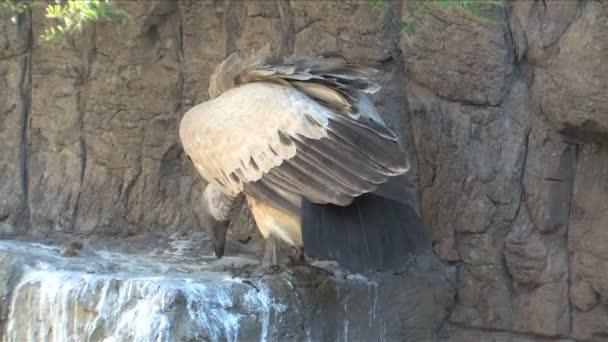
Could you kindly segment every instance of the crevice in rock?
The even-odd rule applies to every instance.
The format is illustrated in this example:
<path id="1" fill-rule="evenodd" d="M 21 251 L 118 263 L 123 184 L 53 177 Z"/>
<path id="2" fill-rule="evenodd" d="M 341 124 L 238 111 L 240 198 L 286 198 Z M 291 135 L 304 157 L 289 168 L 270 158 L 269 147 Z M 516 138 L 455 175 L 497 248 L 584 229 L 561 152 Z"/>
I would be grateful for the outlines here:
<path id="1" fill-rule="evenodd" d="M 280 55 L 287 56 L 292 55 L 294 51 L 296 31 L 295 33 L 295 22 L 294 18 L 293 11 L 291 4 L 288 0 L 277 1 L 277 7 L 281 20 L 276 24 L 281 26 L 281 45 L 279 51 Z"/>
<path id="2" fill-rule="evenodd" d="M 505 247 L 505 239 L 510 230 L 511 229 L 505 229 L 502 238 L 501 245 L 499 250 L 502 269 L 502 274 L 504 277 L 508 291 L 511 305 L 510 330 L 513 331 L 514 329 L 513 309 L 514 295 L 513 283 L 514 281 L 513 277 L 509 271 L 509 268 L 507 264 L 506 256 L 504 251 Z M 513 224 L 520 214 L 522 206 L 526 206 L 524 180 L 525 172 L 527 164 L 529 152 L 530 132 L 525 135 L 523 157 L 520 168 L 521 172 L 518 184 L 520 187 L 520 196 L 515 214 L 508 224 L 509 224 L 512 229 Z"/>
<path id="3" fill-rule="evenodd" d="M 511 46 L 511 52 L 514 57 L 513 61 L 516 66 L 518 64 L 525 59 L 525 52 L 520 61 L 517 58 L 517 48 L 511 26 L 511 22 L 512 10 L 513 4 L 510 4 L 505 13 L 505 17 L 507 30 L 509 38 L 509 42 Z M 527 53 L 527 48 L 526 51 Z"/>
<path id="4" fill-rule="evenodd" d="M 293 33 L 297 34 L 300 33 L 305 30 L 311 27 L 316 23 L 321 22 L 323 22 L 323 20 L 319 18 L 315 19 L 314 19 L 306 23 Z"/>
<path id="5" fill-rule="evenodd" d="M 27 24 L 27 45 L 25 62 L 22 68 L 22 73 L 20 81 L 20 93 L 23 106 L 21 117 L 21 144 L 20 149 L 21 171 L 21 184 L 23 195 L 23 203 L 18 217 L 19 225 L 23 226 L 25 232 L 29 231 L 29 214 L 30 216 L 29 204 L 29 139 L 30 119 L 32 94 L 31 84 L 32 80 L 31 68 L 32 58 L 32 51 L 34 43 L 33 38 L 33 22 L 31 9 L 19 16 L 20 25 L 25 20 Z"/>
<path id="6" fill-rule="evenodd" d="M 602 132 L 601 133 L 601 129 L 598 129 L 599 124 L 593 120 L 587 120 L 576 126 L 569 123 L 565 123 L 564 127 L 558 132 L 570 138 L 578 143 L 597 143 L 608 144 L 608 133 Z M 546 114 L 542 114 L 546 117 L 548 117 Z"/>
<path id="7" fill-rule="evenodd" d="M 241 34 L 241 23 L 239 17 L 243 11 L 247 11 L 243 7 L 243 3 L 239 1 L 231 1 L 227 8 L 224 16 L 225 30 L 227 34 L 226 49 L 226 56 L 227 56 L 237 51 L 237 43 L 238 39 Z"/>
<path id="8" fill-rule="evenodd" d="M 150 45 L 154 45 L 159 39 L 158 25 L 152 24 L 148 27 L 147 27 L 143 34 L 143 35 L 147 40 Z"/>
<path id="9" fill-rule="evenodd" d="M 514 84 L 518 77 L 518 65 L 515 42 L 511 29 L 510 24 L 509 15 L 506 10 L 504 13 L 504 19 L 506 23 L 503 33 L 505 42 L 509 47 L 507 50 L 509 53 L 505 57 L 504 64 L 512 64 L 512 69 L 510 69 L 510 74 L 505 76 L 505 85 L 502 92 L 502 96 L 498 102 L 497 107 L 499 107 L 509 99 Z M 508 73 L 509 69 L 506 69 L 505 73 Z M 493 107 L 489 103 L 488 106 Z"/>
<path id="10" fill-rule="evenodd" d="M 459 298 L 460 276 L 460 272 L 457 272 L 458 266 L 456 266 L 455 278 L 455 282 L 450 284 L 454 287 L 453 293 L 453 297 L 450 305 L 445 308 L 445 316 L 437 327 L 435 335 L 436 337 L 440 337 L 442 332 L 447 325 L 451 325 L 450 319 L 455 309 L 459 303 Z M 444 264 L 446 262 L 442 261 Z"/>
<path id="11" fill-rule="evenodd" d="M 71 229 L 77 231 L 76 222 L 80 207 L 80 199 L 83 192 L 87 165 L 87 145 L 85 123 L 85 119 L 87 107 L 87 102 L 89 90 L 89 81 L 92 65 L 94 64 L 97 52 L 96 45 L 97 33 L 97 29 L 96 25 L 92 25 L 91 31 L 89 39 L 91 46 L 84 45 L 85 50 L 81 62 L 80 76 L 79 82 L 80 89 L 77 94 L 77 105 L 79 125 L 80 130 L 78 147 L 79 147 L 80 164 L 79 183 L 79 190 L 76 197 L 74 207 L 74 212 L 72 216 Z"/>
<path id="12" fill-rule="evenodd" d="M 569 249 L 569 236 L 570 224 L 572 215 L 572 211 L 573 193 L 576 176 L 576 169 L 578 164 L 579 146 L 574 144 L 574 158 L 571 183 L 568 207 L 567 222 L 565 237 L 566 258 L 567 258 L 566 264 L 567 266 L 566 273 L 567 271 L 567 295 L 569 319 L 568 334 L 571 335 L 573 330 L 573 323 L 574 319 L 573 314 L 574 310 L 572 301 L 570 300 L 571 296 L 572 280 L 572 276 L 571 253 Z"/>
<path id="13" fill-rule="evenodd" d="M 176 4 L 177 8 L 176 13 L 177 19 L 176 19 L 178 28 L 177 29 L 177 33 L 175 38 L 177 42 L 176 47 L 177 51 L 177 68 L 178 76 L 175 93 L 176 99 L 175 98 L 176 104 L 174 111 L 180 116 L 183 104 L 184 104 L 184 74 L 183 70 L 184 64 L 184 51 L 183 42 L 184 38 L 183 25 L 183 21 L 179 7 L 179 3 Z"/>
<path id="14" fill-rule="evenodd" d="M 529 144 L 531 132 L 527 132 L 527 133 L 524 140 L 524 144 L 523 159 L 521 163 L 521 172 L 519 180 L 519 184 L 522 186 L 521 193 L 519 204 L 519 206 L 516 212 L 516 217 L 519 213 L 519 211 L 522 203 L 525 202 L 525 197 L 524 180 L 525 172 L 527 164 L 529 151 Z"/>

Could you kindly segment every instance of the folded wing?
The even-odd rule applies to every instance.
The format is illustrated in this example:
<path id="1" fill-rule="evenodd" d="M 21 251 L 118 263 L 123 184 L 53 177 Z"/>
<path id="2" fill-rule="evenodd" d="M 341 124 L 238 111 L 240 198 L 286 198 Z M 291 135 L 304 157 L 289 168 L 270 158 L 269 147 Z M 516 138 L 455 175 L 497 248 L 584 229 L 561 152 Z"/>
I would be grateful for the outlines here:
<path id="1" fill-rule="evenodd" d="M 235 195 L 242 191 L 275 207 L 294 212 L 299 212 L 301 195 L 314 203 L 330 203 L 344 206 L 350 204 L 355 197 L 375 190 L 391 176 L 405 173 L 409 166 L 395 135 L 386 126 L 366 95 L 378 91 L 379 86 L 369 80 L 374 70 L 329 59 L 306 58 L 280 62 L 255 58 L 244 61 L 233 55 L 220 65 L 212 78 L 210 94 L 214 99 L 192 108 L 184 117 L 180 126 L 180 134 L 185 149 L 199 171 L 208 181 L 217 184 L 227 195 Z"/>

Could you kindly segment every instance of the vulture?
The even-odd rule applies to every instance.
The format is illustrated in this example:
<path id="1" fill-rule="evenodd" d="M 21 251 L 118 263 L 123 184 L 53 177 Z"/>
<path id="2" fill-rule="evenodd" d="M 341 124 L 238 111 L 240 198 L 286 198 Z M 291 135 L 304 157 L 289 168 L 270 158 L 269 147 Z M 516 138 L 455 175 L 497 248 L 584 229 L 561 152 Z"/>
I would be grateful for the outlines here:
<path id="1" fill-rule="evenodd" d="M 377 71 L 371 68 L 346 62 L 337 58 L 311 57 L 295 57 L 283 58 L 255 56 L 243 58 L 233 53 L 217 67 L 210 79 L 209 100 L 193 107 L 185 113 L 180 123 L 179 134 L 184 150 L 196 169 L 208 184 L 203 193 L 203 213 L 212 234 L 216 257 L 222 258 L 231 211 L 245 198 L 258 228 L 267 242 L 264 258 L 266 264 L 277 264 L 275 239 L 279 239 L 294 247 L 299 258 L 304 254 L 313 258 L 332 260 L 356 271 L 392 269 L 403 262 L 404 258 L 431 244 L 413 209 L 408 204 L 401 176 L 408 172 L 409 162 L 396 134 L 389 129 L 374 107 L 369 96 L 379 91 L 381 87 L 372 80 Z"/>

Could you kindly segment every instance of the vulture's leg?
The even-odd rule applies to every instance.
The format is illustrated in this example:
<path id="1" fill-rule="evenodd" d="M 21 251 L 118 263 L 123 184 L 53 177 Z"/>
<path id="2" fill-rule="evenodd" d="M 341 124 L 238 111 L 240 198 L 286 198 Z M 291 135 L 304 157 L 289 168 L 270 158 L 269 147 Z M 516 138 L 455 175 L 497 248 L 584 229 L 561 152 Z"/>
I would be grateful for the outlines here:
<path id="1" fill-rule="evenodd" d="M 292 251 L 288 258 L 289 258 L 288 262 L 288 266 L 309 266 L 305 259 L 304 254 L 304 248 L 302 247 L 292 247 Z"/>
<path id="2" fill-rule="evenodd" d="M 277 255 L 277 241 L 274 235 L 270 234 L 266 240 L 265 239 L 264 253 L 263 266 L 265 267 L 274 268 L 278 266 Z"/>

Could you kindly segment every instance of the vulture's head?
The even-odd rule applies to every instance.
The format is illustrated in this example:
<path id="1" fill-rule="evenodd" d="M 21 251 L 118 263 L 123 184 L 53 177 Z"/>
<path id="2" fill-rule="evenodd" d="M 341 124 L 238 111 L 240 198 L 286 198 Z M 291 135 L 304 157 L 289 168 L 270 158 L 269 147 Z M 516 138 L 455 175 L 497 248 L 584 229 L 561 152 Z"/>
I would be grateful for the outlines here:
<path id="1" fill-rule="evenodd" d="M 224 253 L 225 244 L 227 232 L 230 224 L 230 219 L 235 208 L 241 202 L 236 198 L 229 197 L 220 191 L 218 187 L 211 183 L 204 190 L 202 198 L 202 217 L 204 226 L 213 239 L 214 252 L 217 258 L 221 258 Z"/>

